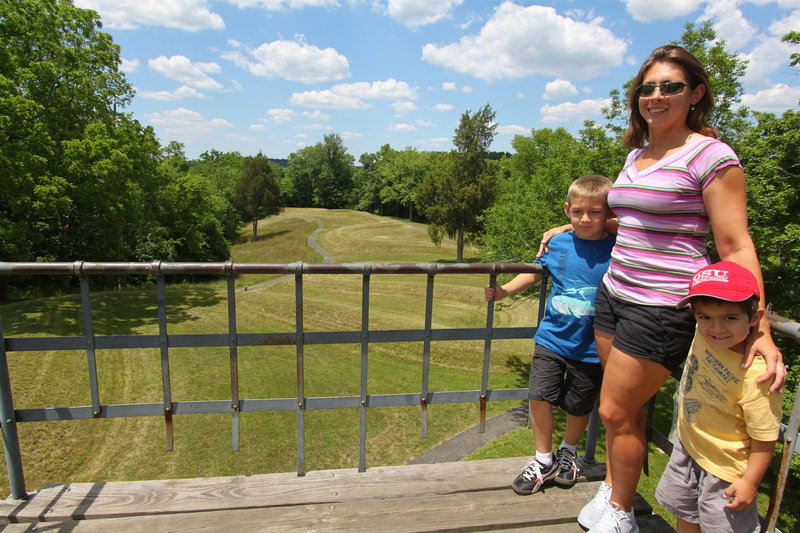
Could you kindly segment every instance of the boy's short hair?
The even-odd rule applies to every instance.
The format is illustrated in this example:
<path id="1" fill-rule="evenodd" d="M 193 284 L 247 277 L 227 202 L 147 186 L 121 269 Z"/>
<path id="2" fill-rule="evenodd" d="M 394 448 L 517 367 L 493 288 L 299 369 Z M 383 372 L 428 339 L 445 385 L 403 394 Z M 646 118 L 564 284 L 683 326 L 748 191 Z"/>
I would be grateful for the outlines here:
<path id="1" fill-rule="evenodd" d="M 747 269 L 731 261 L 722 261 L 699 269 L 691 279 L 688 295 L 678 303 L 678 307 L 683 307 L 697 300 L 702 301 L 724 301 L 741 304 L 743 310 L 751 317 L 757 312 L 760 300 L 760 290 L 755 276 Z"/>
<path id="2" fill-rule="evenodd" d="M 758 311 L 760 307 L 760 298 L 754 295 L 743 301 L 734 301 L 726 300 L 709 296 L 697 296 L 691 299 L 690 304 L 694 313 L 696 304 L 701 303 L 717 304 L 721 302 L 726 302 L 737 305 L 742 311 L 748 315 L 748 318 L 752 318 Z"/>
<path id="3" fill-rule="evenodd" d="M 607 202 L 608 193 L 612 186 L 612 182 L 606 177 L 601 175 L 593 174 L 591 175 L 585 175 L 578 178 L 570 185 L 567 195 L 567 203 L 570 204 L 574 198 L 580 197 L 587 198 L 600 198 Z"/>

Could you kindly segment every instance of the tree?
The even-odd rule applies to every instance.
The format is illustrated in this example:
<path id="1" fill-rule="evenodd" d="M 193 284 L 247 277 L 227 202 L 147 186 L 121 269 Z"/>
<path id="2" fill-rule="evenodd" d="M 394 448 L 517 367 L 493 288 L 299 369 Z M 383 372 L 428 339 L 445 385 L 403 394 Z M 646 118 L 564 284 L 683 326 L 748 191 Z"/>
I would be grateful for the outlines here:
<path id="1" fill-rule="evenodd" d="M 484 217 L 485 231 L 480 240 L 482 261 L 528 262 L 534 258 L 542 233 L 549 228 L 565 223 L 562 207 L 568 187 L 579 176 L 595 172 L 590 165 L 593 159 L 604 160 L 590 156 L 591 151 L 584 146 L 564 128 L 534 130 L 530 136 L 516 136 L 511 143 L 516 153 L 503 162 L 498 199 L 486 212 Z M 597 131 L 591 130 L 594 135 L 598 135 Z"/>
<path id="2" fill-rule="evenodd" d="M 489 166 L 485 158 L 495 135 L 494 110 L 487 104 L 472 115 L 469 110 L 462 114 L 459 125 L 455 131 L 454 142 L 457 149 L 449 154 L 449 161 L 439 161 L 426 176 L 419 189 L 417 197 L 431 223 L 429 234 L 437 245 L 445 234 L 457 241 L 457 261 L 462 263 L 465 240 L 477 236 L 482 227 L 481 215 L 492 203 L 495 193 L 495 183 L 494 166 Z"/>
<path id="3" fill-rule="evenodd" d="M 800 31 L 793 31 L 784 35 L 781 40 L 784 42 L 788 42 L 795 45 L 800 44 Z M 790 65 L 794 67 L 800 65 L 800 52 L 795 52 L 790 55 L 791 60 Z"/>
<path id="4" fill-rule="evenodd" d="M 353 187 L 353 156 L 348 153 L 340 136 L 336 134 L 325 134 L 324 141 L 290 154 L 286 176 L 292 181 L 291 189 L 294 193 L 292 204 L 298 207 L 349 208 L 350 193 Z"/>
<path id="5" fill-rule="evenodd" d="M 0 115 L 0 198 L 0 258 L 6 260 L 62 259 L 64 237 L 73 229 L 64 225 L 53 227 L 53 221 L 66 219 L 76 204 L 71 196 L 78 188 L 65 173 L 64 143 L 88 136 L 87 142 L 95 143 L 100 130 L 86 127 L 93 123 L 104 123 L 107 134 L 117 123 L 131 120 L 116 112 L 130 101 L 134 93 L 118 68 L 120 61 L 119 50 L 109 35 L 98 30 L 100 23 L 96 12 L 75 8 L 69 0 L 21 0 L 0 2 Z"/>
<path id="6" fill-rule="evenodd" d="M 260 152 L 256 157 L 246 157 L 243 162 L 241 177 L 236 187 L 235 196 L 236 204 L 248 220 L 252 221 L 253 228 L 252 241 L 256 241 L 258 220 L 267 216 L 280 213 L 283 207 L 280 201 L 280 192 L 267 157 Z"/>

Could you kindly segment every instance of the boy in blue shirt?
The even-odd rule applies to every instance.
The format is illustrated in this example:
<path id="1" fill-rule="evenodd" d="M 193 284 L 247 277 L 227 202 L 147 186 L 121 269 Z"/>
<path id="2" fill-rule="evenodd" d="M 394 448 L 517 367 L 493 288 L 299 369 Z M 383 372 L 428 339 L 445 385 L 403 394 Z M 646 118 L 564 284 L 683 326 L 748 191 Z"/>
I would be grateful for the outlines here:
<path id="1" fill-rule="evenodd" d="M 525 495 L 536 493 L 548 481 L 553 480 L 557 485 L 568 488 L 575 484 L 578 472 L 576 446 L 586 427 L 602 383 L 602 371 L 595 345 L 593 325 L 595 294 L 608 265 L 616 237 L 606 232 L 606 221 L 613 216 L 607 205 L 607 196 L 612 184 L 605 176 L 589 175 L 576 179 L 569 188 L 564 210 L 575 230 L 554 236 L 548 243 L 549 251 L 535 261 L 548 270 L 552 279 L 552 286 L 544 316 L 539 324 L 534 340 L 536 344 L 531 364 L 529 387 L 530 410 L 536 454 L 512 483 L 514 492 Z M 496 301 L 531 287 L 541 280 L 541 274 L 523 273 L 498 288 L 485 287 L 485 301 Z M 556 455 L 552 453 L 554 419 L 553 407 L 560 407 L 567 413 L 565 434 Z"/>

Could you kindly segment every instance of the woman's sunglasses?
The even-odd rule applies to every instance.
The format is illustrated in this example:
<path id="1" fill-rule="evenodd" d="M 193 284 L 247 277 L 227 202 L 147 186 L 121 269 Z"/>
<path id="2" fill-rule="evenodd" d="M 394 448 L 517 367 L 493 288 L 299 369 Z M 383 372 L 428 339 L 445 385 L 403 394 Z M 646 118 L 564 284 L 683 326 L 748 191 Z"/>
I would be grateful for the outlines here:
<path id="1" fill-rule="evenodd" d="M 652 84 L 644 84 L 640 85 L 635 88 L 639 96 L 649 97 L 653 95 L 657 87 L 663 96 L 670 95 L 680 94 L 687 84 L 682 82 L 668 82 L 660 85 Z"/>

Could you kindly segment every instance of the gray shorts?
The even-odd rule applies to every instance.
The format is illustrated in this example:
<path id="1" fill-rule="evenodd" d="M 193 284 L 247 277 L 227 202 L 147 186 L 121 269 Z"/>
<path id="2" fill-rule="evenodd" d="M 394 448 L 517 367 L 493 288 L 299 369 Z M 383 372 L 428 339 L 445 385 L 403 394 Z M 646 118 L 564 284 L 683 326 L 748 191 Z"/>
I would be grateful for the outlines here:
<path id="1" fill-rule="evenodd" d="M 687 522 L 700 525 L 702 533 L 757 533 L 761 531 L 756 503 L 743 510 L 735 510 L 724 507 L 729 501 L 722 493 L 730 486 L 730 482 L 719 479 L 701 468 L 684 449 L 680 440 L 674 447 L 668 464 L 659 482 L 655 495 L 658 502 L 673 515 Z"/>
<path id="2" fill-rule="evenodd" d="M 529 400 L 545 401 L 573 416 L 584 416 L 590 414 L 594 407 L 602 381 L 602 369 L 600 363 L 586 363 L 564 357 L 542 346 L 536 345 L 532 359 L 528 393 Z"/>

